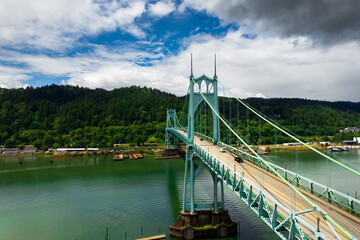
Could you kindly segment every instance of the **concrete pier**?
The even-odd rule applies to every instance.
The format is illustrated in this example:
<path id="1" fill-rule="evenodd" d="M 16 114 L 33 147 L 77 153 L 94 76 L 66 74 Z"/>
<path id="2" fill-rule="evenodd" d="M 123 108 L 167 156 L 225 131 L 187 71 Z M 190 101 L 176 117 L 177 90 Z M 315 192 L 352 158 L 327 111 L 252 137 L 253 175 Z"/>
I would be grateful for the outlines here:
<path id="1" fill-rule="evenodd" d="M 188 212 L 180 212 L 177 220 L 175 224 L 169 227 L 170 231 L 169 235 L 172 237 L 186 239 L 215 238 L 222 238 L 236 236 L 237 234 L 237 223 L 233 223 L 227 211 L 223 211 L 215 212 L 212 210 L 207 211 L 195 211 L 194 213 Z"/>

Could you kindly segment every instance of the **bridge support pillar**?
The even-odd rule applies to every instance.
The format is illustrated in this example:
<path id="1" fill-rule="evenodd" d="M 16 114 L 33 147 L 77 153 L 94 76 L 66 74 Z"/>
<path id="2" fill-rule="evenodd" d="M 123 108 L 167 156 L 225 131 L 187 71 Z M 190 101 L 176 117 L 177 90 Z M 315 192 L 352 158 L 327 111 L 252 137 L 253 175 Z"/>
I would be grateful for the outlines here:
<path id="1" fill-rule="evenodd" d="M 184 182 L 183 203 L 182 212 L 184 212 L 188 209 L 188 205 L 191 205 L 190 206 L 190 211 L 193 213 L 195 209 L 194 196 L 194 188 L 195 176 L 196 178 L 194 171 L 194 161 L 193 157 L 194 153 L 193 150 L 192 145 L 187 145 L 186 154 L 185 165 Z M 188 183 L 190 187 L 190 203 L 188 204 L 188 195 L 187 197 L 188 189 Z"/>
<path id="2" fill-rule="evenodd" d="M 185 212 L 180 212 L 177 220 L 175 224 L 169 227 L 169 235 L 173 237 L 185 239 L 212 238 L 220 238 L 235 237 L 237 234 L 237 223 L 232 222 L 229 216 L 227 211 L 217 212 L 210 210 L 205 210 L 203 211 L 196 211 L 195 213 Z"/>
<path id="3" fill-rule="evenodd" d="M 218 212 L 218 193 L 217 189 L 218 191 L 217 186 L 218 180 L 216 175 L 213 171 L 212 173 L 213 183 L 213 188 L 214 196 L 213 194 L 214 200 L 214 211 L 217 212 Z"/>
<path id="4" fill-rule="evenodd" d="M 225 209 L 224 202 L 224 191 L 223 187 L 224 187 L 222 179 L 217 176 L 216 173 L 212 172 L 211 173 L 213 181 L 213 189 L 214 207 L 214 211 L 217 212 L 219 211 L 219 205 L 223 211 Z M 218 183 L 220 183 L 220 187 L 221 195 L 220 203 L 219 204 L 218 193 Z"/>
<path id="5" fill-rule="evenodd" d="M 222 210 L 225 210 L 224 197 L 224 185 L 222 180 L 220 178 L 221 190 L 221 204 Z"/>

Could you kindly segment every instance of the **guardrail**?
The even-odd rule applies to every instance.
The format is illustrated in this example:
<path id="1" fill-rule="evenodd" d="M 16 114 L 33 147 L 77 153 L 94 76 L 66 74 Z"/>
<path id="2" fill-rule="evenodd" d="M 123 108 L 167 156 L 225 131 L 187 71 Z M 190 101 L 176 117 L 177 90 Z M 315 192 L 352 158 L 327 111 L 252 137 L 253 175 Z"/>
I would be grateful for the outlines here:
<path id="1" fill-rule="evenodd" d="M 303 233 L 301 226 L 304 227 L 313 233 L 316 239 L 327 239 L 324 235 L 304 220 L 300 215 L 315 211 L 325 213 L 317 207 L 299 212 L 293 212 L 275 199 L 260 187 L 256 185 L 250 180 L 236 172 L 236 169 L 232 170 L 230 166 L 221 162 L 218 158 L 194 142 L 194 150 L 202 160 L 211 170 L 215 172 L 217 176 L 225 182 L 227 186 L 245 202 L 281 239 L 312 239 Z M 292 181 L 296 180 L 297 184 L 305 186 L 302 181 L 308 181 L 312 186 L 313 192 L 316 186 L 325 188 L 335 194 L 346 197 L 347 200 L 353 200 L 352 204 L 358 204 L 359 200 L 346 195 L 336 190 L 327 187 L 321 184 L 299 175 L 291 171 L 287 170 L 267 161 L 267 163 L 274 167 L 276 171 L 282 171 L 284 177 L 288 178 L 293 175 Z M 257 164 L 262 168 L 266 168 L 262 162 L 266 161 L 221 142 L 216 143 L 231 152 Z M 182 140 L 186 142 L 186 136 L 174 129 L 167 129 Z M 327 225 L 337 239 L 341 239 L 330 223 L 326 220 Z M 197 133 L 198 136 L 203 135 L 205 140 L 205 135 Z M 283 231 L 288 231 L 285 235 Z M 357 239 L 352 236 L 352 239 Z"/>
<path id="2" fill-rule="evenodd" d="M 283 168 L 273 163 L 266 161 L 266 163 L 270 165 L 279 173 L 284 177 L 292 182 L 295 182 L 297 186 L 303 187 L 304 189 L 318 197 L 322 197 L 326 199 L 331 203 L 336 205 L 352 213 L 360 216 L 360 200 L 327 186 L 300 175 L 292 171 Z M 222 142 L 218 142 L 217 145 L 224 148 L 233 153 L 248 160 L 269 171 L 270 171 L 267 166 L 261 162 L 266 160 L 260 159 L 256 156 L 243 151 Z"/>
<path id="3" fill-rule="evenodd" d="M 301 215 L 309 212 L 316 211 L 314 208 L 299 212 L 293 212 L 255 184 L 250 180 L 237 172 L 227 165 L 223 163 L 216 157 L 208 152 L 196 143 L 194 145 L 194 150 L 209 168 L 216 173 L 218 177 L 222 179 L 231 190 L 237 195 L 282 239 L 312 239 L 304 234 L 299 224 L 300 223 L 315 235 L 316 239 L 326 239 L 326 237 L 314 227 L 301 218 Z M 284 234 L 285 229 L 288 234 Z M 334 230 L 334 234 L 337 235 L 337 234 Z"/>
<path id="4" fill-rule="evenodd" d="M 214 139 L 210 137 L 200 133 L 196 132 L 193 133 L 198 136 L 211 142 L 214 143 Z"/>

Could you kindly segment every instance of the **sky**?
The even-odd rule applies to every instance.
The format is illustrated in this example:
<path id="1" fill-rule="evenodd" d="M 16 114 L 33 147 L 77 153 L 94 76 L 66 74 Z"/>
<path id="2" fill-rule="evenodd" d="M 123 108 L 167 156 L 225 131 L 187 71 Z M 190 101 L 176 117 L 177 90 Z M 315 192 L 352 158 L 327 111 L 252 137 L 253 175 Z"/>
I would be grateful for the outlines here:
<path id="1" fill-rule="evenodd" d="M 93 88 L 112 89 L 134 85 L 155 88 L 181 96 L 186 94 L 189 83 L 190 67 L 190 54 L 193 54 L 194 77 L 204 74 L 210 77 L 214 76 L 214 54 L 217 54 L 217 75 L 219 80 L 239 98 L 256 97 L 272 98 L 277 97 L 303 98 L 319 100 L 360 102 L 360 0 L 293 0 L 173 0 L 75 0 L 0 0 L 0 87 L 7 88 L 36 87 L 53 84 L 65 84 Z M 228 96 L 220 87 L 219 93 Z"/>

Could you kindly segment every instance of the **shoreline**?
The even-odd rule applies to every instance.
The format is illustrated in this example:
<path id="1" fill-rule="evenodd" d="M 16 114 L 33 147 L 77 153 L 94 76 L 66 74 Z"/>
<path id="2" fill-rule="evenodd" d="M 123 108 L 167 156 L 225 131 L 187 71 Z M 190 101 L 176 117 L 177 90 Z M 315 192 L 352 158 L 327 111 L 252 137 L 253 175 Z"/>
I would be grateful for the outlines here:
<path id="1" fill-rule="evenodd" d="M 45 151 L 38 151 L 34 153 L 24 153 L 22 152 L 16 153 L 0 154 L 0 158 L 13 157 L 42 157 L 57 158 L 80 157 L 85 157 L 108 156 L 112 156 L 123 153 L 126 154 L 133 154 L 138 153 L 143 154 L 147 156 L 161 156 L 164 149 L 163 147 L 158 147 L 154 149 L 143 149 L 143 147 L 136 147 L 130 150 L 125 150 L 117 151 L 111 148 L 101 149 L 98 151 L 84 151 L 78 152 L 74 151 L 64 152 L 56 152 L 55 150 Z M 283 152 L 291 152 L 300 151 L 304 152 L 312 150 L 303 145 L 301 146 L 272 145 L 257 145 L 254 148 L 262 151 L 266 151 L 270 153 L 274 151 Z M 329 146 L 311 146 L 317 150 L 331 152 L 326 148 Z M 350 148 L 350 150 L 360 150 L 360 145 L 354 145 L 350 146 L 344 146 Z M 334 144 L 330 146 L 335 146 Z"/>
<path id="2" fill-rule="evenodd" d="M 41 157 L 58 158 L 79 157 L 86 157 L 107 156 L 113 156 L 116 154 L 124 153 L 125 154 L 131 154 L 140 153 L 146 156 L 160 156 L 162 152 L 162 149 L 150 150 L 142 150 L 144 149 L 134 150 L 116 151 L 109 149 L 103 149 L 105 150 L 86 152 L 62 152 L 58 153 L 54 152 L 45 152 L 41 151 L 33 153 L 24 153 L 20 152 L 18 153 L 0 154 L 0 158 L 13 157 Z"/>

